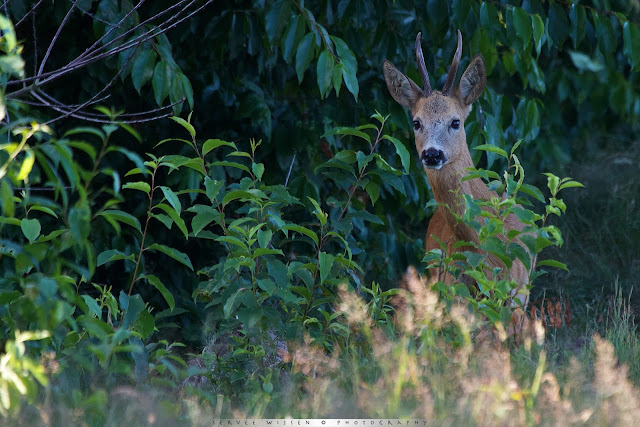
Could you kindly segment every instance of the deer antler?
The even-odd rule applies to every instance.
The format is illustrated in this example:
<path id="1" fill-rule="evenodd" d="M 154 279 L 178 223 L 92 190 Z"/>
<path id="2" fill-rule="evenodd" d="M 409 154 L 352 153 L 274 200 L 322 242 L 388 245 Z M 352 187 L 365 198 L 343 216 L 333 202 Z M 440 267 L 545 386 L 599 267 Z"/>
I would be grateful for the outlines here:
<path id="1" fill-rule="evenodd" d="M 462 38 L 461 34 L 459 30 L 457 30 L 458 39 L 457 48 L 450 68 L 442 91 L 443 95 L 447 96 L 451 95 L 454 87 L 454 83 L 462 51 Z"/>
<path id="2" fill-rule="evenodd" d="M 429 96 L 432 91 L 429 81 L 428 73 L 426 67 L 421 46 L 421 31 L 417 34 L 415 46 L 417 62 L 420 73 L 422 77 L 423 83 L 423 88 L 424 96 Z"/>

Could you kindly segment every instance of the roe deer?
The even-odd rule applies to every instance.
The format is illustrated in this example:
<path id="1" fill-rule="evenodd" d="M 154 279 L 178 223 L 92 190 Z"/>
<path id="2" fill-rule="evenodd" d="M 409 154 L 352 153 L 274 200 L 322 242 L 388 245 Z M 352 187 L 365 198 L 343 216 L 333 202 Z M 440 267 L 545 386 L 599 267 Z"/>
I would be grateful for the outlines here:
<path id="1" fill-rule="evenodd" d="M 421 47 L 421 32 L 417 35 L 415 47 L 418 66 L 423 82 L 423 91 L 386 59 L 383 64 L 384 75 L 389 92 L 398 103 L 409 109 L 412 114 L 416 148 L 423 165 L 435 199 L 439 206 L 429 223 L 426 239 L 426 251 L 441 247 L 435 238 L 445 243 L 447 254 L 457 251 L 474 250 L 468 247 L 453 249 L 457 241 L 478 242 L 478 236 L 474 229 L 457 221 L 453 213 L 461 217 L 465 211 L 464 195 L 471 195 L 475 199 L 490 199 L 497 196 L 480 178 L 461 181 L 466 174 L 465 169 L 474 167 L 466 140 L 464 122 L 471 110 L 472 105 L 480 96 L 486 86 L 486 71 L 483 57 L 479 54 L 475 56 L 461 78 L 459 85 L 454 90 L 454 85 L 461 54 L 462 37 L 459 30 L 457 48 L 442 91 L 432 90 L 430 85 Z M 520 306 L 523 310 L 528 301 L 528 271 L 520 261 L 516 259 L 508 272 L 518 286 L 511 295 L 520 302 L 512 301 L 512 306 Z M 432 278 L 451 284 L 454 279 L 450 274 L 440 271 L 440 267 L 434 264 L 428 268 Z M 505 222 L 505 233 L 513 229 L 522 230 L 523 226 L 514 215 L 509 215 Z M 489 254 L 486 261 L 490 268 L 501 267 L 504 272 L 505 266 L 496 256 Z"/>

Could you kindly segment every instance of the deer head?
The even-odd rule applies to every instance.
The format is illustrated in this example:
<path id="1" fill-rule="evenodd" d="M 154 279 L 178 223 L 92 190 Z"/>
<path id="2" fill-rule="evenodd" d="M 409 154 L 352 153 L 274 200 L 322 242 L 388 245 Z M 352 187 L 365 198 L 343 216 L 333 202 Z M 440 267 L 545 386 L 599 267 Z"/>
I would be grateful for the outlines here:
<path id="1" fill-rule="evenodd" d="M 480 96 L 486 85 L 486 71 L 483 57 L 479 54 L 475 56 L 462 76 L 458 86 L 454 91 L 454 83 L 461 55 L 462 38 L 459 30 L 457 48 L 442 91 L 432 91 L 421 47 L 421 33 L 417 34 L 415 49 L 418 66 L 423 82 L 422 90 L 411 80 L 397 69 L 391 62 L 384 60 L 383 71 L 388 89 L 394 99 L 403 106 L 409 109 L 413 117 L 416 148 L 425 169 L 439 170 L 449 164 L 453 164 L 462 157 L 466 168 L 470 158 L 464 126 L 464 121 L 471 110 L 471 106 Z"/>

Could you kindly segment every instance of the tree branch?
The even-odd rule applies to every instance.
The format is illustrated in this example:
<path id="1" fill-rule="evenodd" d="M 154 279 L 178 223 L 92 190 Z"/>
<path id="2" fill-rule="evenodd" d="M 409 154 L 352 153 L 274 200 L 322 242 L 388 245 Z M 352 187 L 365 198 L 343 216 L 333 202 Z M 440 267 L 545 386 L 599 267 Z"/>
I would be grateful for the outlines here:
<path id="1" fill-rule="evenodd" d="M 71 5 L 51 40 L 41 63 L 37 65 L 37 38 L 35 22 L 33 27 L 34 47 L 34 75 L 8 81 L 6 86 L 16 88 L 6 92 L 6 99 L 22 102 L 51 109 L 59 113 L 59 116 L 49 121 L 48 124 L 68 116 L 99 123 L 108 122 L 102 115 L 84 110 L 108 98 L 108 92 L 113 86 L 117 78 L 121 76 L 133 58 L 133 53 L 129 56 L 125 64 L 121 65 L 111 80 L 88 100 L 76 105 L 65 104 L 47 93 L 42 87 L 82 69 L 95 62 L 105 60 L 129 49 L 135 49 L 166 32 L 198 13 L 214 1 L 208 0 L 197 6 L 198 0 L 180 0 L 152 16 L 141 21 L 127 29 L 123 25 L 139 10 L 146 0 L 140 0 L 116 23 L 105 22 L 89 12 L 78 7 L 78 0 L 69 0 Z M 70 18 L 76 11 L 105 23 L 110 28 L 79 55 L 65 65 L 53 70 L 45 71 L 46 64 L 54 52 L 54 48 Z M 167 106 L 136 113 L 124 114 L 119 117 L 126 123 L 140 123 L 170 116 L 173 107 L 186 100 L 182 99 Z M 35 18 L 35 10 L 42 4 L 43 0 L 39 0 L 17 24 L 21 23 L 30 15 Z M 116 30 L 122 30 L 121 34 L 113 35 Z M 106 41 L 109 36 L 114 36 L 112 40 Z M 3 4 L 6 8 L 7 1 Z M 141 27 L 145 30 L 140 32 Z"/>

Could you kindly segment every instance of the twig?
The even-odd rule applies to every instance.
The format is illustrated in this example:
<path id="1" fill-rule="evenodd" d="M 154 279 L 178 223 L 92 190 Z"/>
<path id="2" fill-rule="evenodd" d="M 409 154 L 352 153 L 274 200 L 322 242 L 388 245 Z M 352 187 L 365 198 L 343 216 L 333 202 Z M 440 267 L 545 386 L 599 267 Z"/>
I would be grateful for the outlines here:
<path id="1" fill-rule="evenodd" d="M 35 9 L 37 9 L 43 1 L 44 0 L 40 0 L 34 5 L 33 5 L 31 9 L 14 25 L 14 28 L 16 28 L 28 17 L 33 13 L 35 17 Z M 5 7 L 6 5 L 7 1 L 6 3 L 5 1 Z"/>
<path id="2" fill-rule="evenodd" d="M 24 84 L 32 82 L 37 81 L 39 85 L 43 85 L 97 61 L 109 57 L 140 44 L 144 43 L 173 28 L 200 11 L 214 0 L 208 0 L 202 6 L 178 20 L 179 15 L 189 7 L 197 0 L 191 0 L 190 4 L 154 28 L 139 36 L 107 51 L 97 54 L 97 52 L 103 49 L 106 45 L 101 47 L 90 53 L 85 52 L 65 66 L 53 71 L 40 73 L 37 75 L 18 80 L 7 81 L 7 85 L 13 85 Z M 24 93 L 32 91 L 34 86 L 33 84 L 6 94 L 7 98 L 15 99 L 18 96 Z M 175 5 L 170 8 L 146 20 L 135 27 L 137 28 L 150 22 L 167 11 L 175 7 Z M 116 39 L 123 38 L 123 34 Z M 107 45 L 111 44 L 115 41 L 110 41 Z M 188 0 L 182 0 L 179 4 Z M 131 33 L 129 31 L 124 34 Z"/>
<path id="3" fill-rule="evenodd" d="M 71 6 L 50 42 L 41 64 L 38 67 L 37 52 L 37 34 L 35 20 L 35 11 L 43 0 L 39 0 L 20 21 L 21 22 L 30 14 L 33 19 L 34 57 L 34 75 L 17 80 L 8 81 L 7 86 L 16 85 L 23 86 L 5 94 L 6 98 L 55 110 L 61 114 L 47 123 L 51 123 L 66 117 L 73 117 L 99 123 L 110 123 L 102 115 L 84 110 L 108 98 L 108 92 L 133 58 L 133 53 L 111 80 L 88 100 L 80 104 L 72 105 L 61 102 L 46 93 L 42 87 L 55 80 L 79 70 L 91 64 L 131 49 L 135 49 L 173 28 L 198 13 L 214 1 L 208 0 L 193 9 L 198 0 L 181 0 L 126 30 L 122 29 L 124 24 L 147 0 L 140 0 L 116 23 L 104 23 L 110 27 L 102 36 L 66 65 L 52 71 L 45 71 L 46 65 L 61 34 L 73 12 L 77 10 L 94 18 L 98 17 L 78 7 L 78 0 L 69 0 Z M 124 114 L 118 117 L 124 123 L 139 123 L 170 116 L 173 107 L 185 101 L 181 99 L 168 106 L 136 113 Z M 141 28 L 146 28 L 143 32 L 126 41 L 125 40 Z M 31 95 L 36 101 L 24 99 L 27 94 Z M 114 35 L 112 32 L 119 29 L 123 30 L 121 34 Z M 110 35 L 115 37 L 106 43 L 105 41 Z M 6 8 L 7 1 L 3 4 Z"/>
<path id="4" fill-rule="evenodd" d="M 294 154 L 288 172 L 285 182 L 284 186 L 287 187 L 292 170 L 296 157 L 296 153 L 294 151 Z"/>
<path id="5" fill-rule="evenodd" d="M 42 74 L 43 71 L 49 56 L 56 42 L 73 11 L 75 7 L 78 0 L 75 0 L 67 13 L 63 19 L 62 23 L 61 23 L 51 41 L 39 69 L 38 74 Z M 35 83 L 39 83 L 38 79 L 36 79 Z"/>

